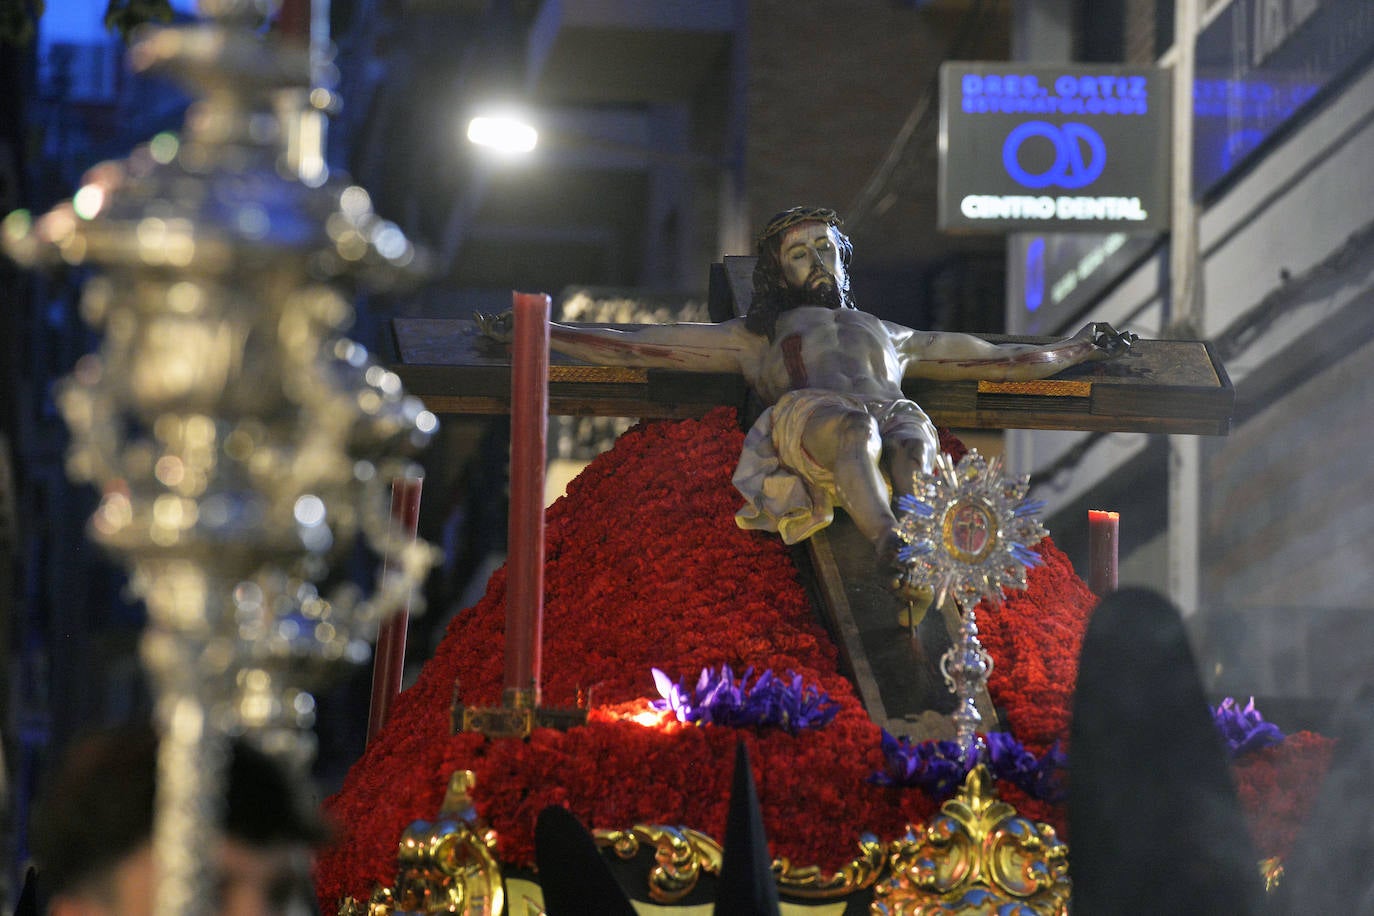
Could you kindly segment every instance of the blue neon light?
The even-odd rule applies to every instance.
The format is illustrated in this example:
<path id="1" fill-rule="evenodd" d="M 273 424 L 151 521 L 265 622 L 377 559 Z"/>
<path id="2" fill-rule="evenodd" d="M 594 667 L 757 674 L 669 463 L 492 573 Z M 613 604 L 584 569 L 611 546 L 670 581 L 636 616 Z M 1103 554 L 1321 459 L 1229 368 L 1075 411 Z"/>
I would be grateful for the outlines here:
<path id="1" fill-rule="evenodd" d="M 1106 145 L 1100 134 L 1088 125 L 1072 122 L 1056 125 L 1043 121 L 1029 121 L 1018 125 L 1009 133 L 1003 145 L 1003 161 L 1007 174 L 1022 187 L 1037 189 L 1053 186 L 1068 189 L 1075 189 L 1087 186 L 1101 176 L 1107 161 Z M 1032 137 L 1043 137 L 1053 145 L 1055 153 L 1051 166 L 1043 172 L 1037 173 L 1029 171 L 1020 164 L 1020 152 L 1023 144 Z"/>
<path id="2" fill-rule="evenodd" d="M 1148 84 L 1144 76 L 1107 74 L 1097 75 L 1065 74 L 1055 78 L 1053 88 L 1041 85 L 1035 74 L 966 74 L 960 82 L 962 111 L 972 114 L 1042 114 L 1110 116 L 1115 115 L 1145 115 L 1149 109 Z"/>
<path id="3" fill-rule="evenodd" d="M 1046 245 L 1044 237 L 1036 236 L 1028 242 L 1025 253 L 1024 288 L 1024 300 L 1027 311 L 1034 312 L 1043 304 L 1046 271 L 1045 262 L 1045 251 Z"/>

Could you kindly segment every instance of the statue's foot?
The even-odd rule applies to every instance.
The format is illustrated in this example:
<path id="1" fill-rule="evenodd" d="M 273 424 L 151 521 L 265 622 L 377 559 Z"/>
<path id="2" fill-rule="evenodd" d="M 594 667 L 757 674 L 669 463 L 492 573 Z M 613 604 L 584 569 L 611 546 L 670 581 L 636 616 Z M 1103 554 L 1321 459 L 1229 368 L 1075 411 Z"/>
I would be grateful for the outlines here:
<path id="1" fill-rule="evenodd" d="M 903 602 L 903 609 L 897 614 L 899 625 L 913 629 L 921 623 L 933 602 L 933 591 L 927 587 L 915 585 L 906 574 L 897 574 L 890 584 L 891 591 Z"/>
<path id="2" fill-rule="evenodd" d="M 897 615 L 898 626 L 907 629 L 913 629 L 921 624 L 929 609 L 930 601 L 930 593 L 926 590 L 924 599 L 918 597 L 915 601 L 910 601 L 904 605 Z"/>
<path id="3" fill-rule="evenodd" d="M 914 582 L 907 567 L 898 560 L 898 554 L 903 542 L 896 529 L 890 529 L 878 539 L 876 560 L 879 574 L 888 577 L 888 587 L 904 605 L 898 616 L 900 626 L 914 628 L 923 618 L 933 599 L 932 590 Z"/>

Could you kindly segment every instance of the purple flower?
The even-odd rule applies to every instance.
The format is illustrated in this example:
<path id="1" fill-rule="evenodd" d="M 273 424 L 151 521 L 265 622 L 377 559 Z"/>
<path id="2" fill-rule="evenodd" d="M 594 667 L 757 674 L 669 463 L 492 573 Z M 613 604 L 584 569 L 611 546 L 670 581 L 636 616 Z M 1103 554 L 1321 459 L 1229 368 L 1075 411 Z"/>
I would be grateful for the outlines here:
<path id="1" fill-rule="evenodd" d="M 663 699 L 651 702 L 654 709 L 673 712 L 680 721 L 701 724 L 718 724 L 733 727 L 779 727 L 795 735 L 799 730 L 822 727 L 834 719 L 841 706 L 816 687 L 805 685 L 800 675 L 789 671 L 786 679 L 777 677 L 770 669 L 763 672 L 751 687 L 752 666 L 737 681 L 729 665 L 722 665 L 719 671 L 703 669 L 690 695 L 681 683 L 675 684 L 660 669 L 651 669 L 657 688 Z"/>
<path id="2" fill-rule="evenodd" d="M 666 673 L 654 667 L 651 671 L 658 691 L 664 699 L 652 703 L 653 708 L 660 710 L 672 710 L 680 719 L 685 721 L 684 710 L 689 708 L 690 700 L 677 684 L 673 683 Z"/>
<path id="3" fill-rule="evenodd" d="M 1283 732 L 1273 723 L 1266 722 L 1255 707 L 1253 696 L 1242 709 L 1234 698 L 1226 696 L 1212 712 L 1215 726 L 1228 747 L 1231 757 L 1235 758 L 1267 746 L 1282 743 L 1285 739 Z"/>
<path id="4" fill-rule="evenodd" d="M 989 771 L 996 777 L 1019 787 L 1033 798 L 1053 802 L 1061 801 L 1064 796 L 1061 775 L 1067 765 L 1067 757 L 1062 751 L 1058 741 L 1038 759 L 1008 732 L 993 732 L 986 735 Z"/>
<path id="5" fill-rule="evenodd" d="M 949 796 L 962 782 L 979 758 L 979 751 L 971 750 L 966 755 L 954 741 L 933 741 L 913 742 L 907 737 L 896 737 L 882 730 L 882 748 L 886 763 L 886 770 L 870 775 L 869 781 L 878 785 L 921 789 L 937 799 Z M 1060 775 L 1067 761 L 1057 744 L 1038 759 L 1008 732 L 994 732 L 986 735 L 986 762 L 991 776 L 1017 786 L 1034 798 L 1052 801 L 1062 798 Z"/>
<path id="6" fill-rule="evenodd" d="M 906 788 L 919 788 L 936 798 L 950 796 L 963 780 L 973 765 L 973 754 L 966 755 L 955 741 L 925 741 L 913 743 L 908 736 L 895 737 L 883 729 L 881 733 L 881 744 L 886 764 L 885 770 L 871 775 L 869 781 L 878 785 Z"/>

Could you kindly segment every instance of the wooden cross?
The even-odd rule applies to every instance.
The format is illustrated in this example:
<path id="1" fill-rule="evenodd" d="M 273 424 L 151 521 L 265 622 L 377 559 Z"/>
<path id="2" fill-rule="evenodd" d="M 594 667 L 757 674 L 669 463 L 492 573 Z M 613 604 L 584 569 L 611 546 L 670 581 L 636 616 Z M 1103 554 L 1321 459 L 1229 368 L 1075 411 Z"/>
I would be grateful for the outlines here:
<path id="1" fill-rule="evenodd" d="M 903 390 L 941 427 L 966 429 L 1039 429 L 1225 435 L 1230 429 L 1235 389 L 1206 341 L 1138 340 L 1127 355 L 1109 362 L 1084 363 L 1041 381 L 1001 382 L 906 380 Z M 958 628 L 957 611 L 950 607 L 926 616 L 913 640 L 898 639 L 900 604 L 883 583 L 875 581 L 871 546 L 839 511 L 835 523 L 798 546 L 797 563 L 813 572 L 826 616 L 869 714 L 891 732 L 917 738 L 945 737 L 953 699 L 938 672 L 938 659 Z M 473 321 L 453 319 L 397 318 L 392 322 L 400 360 L 392 366 L 408 390 L 436 414 L 502 414 L 510 411 L 511 369 L 506 349 L 480 336 Z M 736 406 L 747 416 L 750 392 L 740 375 L 588 365 L 554 353 L 549 367 L 549 411 L 556 415 L 670 418 L 698 416 L 719 405 Z M 712 269 L 710 310 L 716 321 L 744 314 L 748 307 L 753 257 L 729 257 Z M 978 701 L 987 729 L 995 728 L 995 714 L 986 695 Z M 993 342 L 1046 342 L 1048 338 L 980 335 Z"/>

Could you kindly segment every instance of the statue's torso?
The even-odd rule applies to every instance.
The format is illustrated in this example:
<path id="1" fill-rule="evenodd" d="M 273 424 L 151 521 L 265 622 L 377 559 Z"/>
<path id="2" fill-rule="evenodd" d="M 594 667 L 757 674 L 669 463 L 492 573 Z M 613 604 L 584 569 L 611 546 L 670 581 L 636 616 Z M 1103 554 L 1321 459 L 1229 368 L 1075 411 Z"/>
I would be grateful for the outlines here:
<path id="1" fill-rule="evenodd" d="M 852 395 L 863 399 L 890 400 L 902 397 L 900 386 L 905 360 L 895 349 L 891 333 L 880 319 L 863 311 L 818 307 L 799 307 L 779 315 L 774 338 L 762 352 L 759 377 L 754 381 L 760 397 L 771 404 L 788 391 L 804 388 L 820 388 Z"/>

